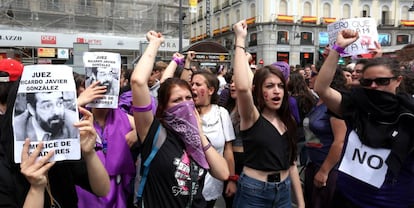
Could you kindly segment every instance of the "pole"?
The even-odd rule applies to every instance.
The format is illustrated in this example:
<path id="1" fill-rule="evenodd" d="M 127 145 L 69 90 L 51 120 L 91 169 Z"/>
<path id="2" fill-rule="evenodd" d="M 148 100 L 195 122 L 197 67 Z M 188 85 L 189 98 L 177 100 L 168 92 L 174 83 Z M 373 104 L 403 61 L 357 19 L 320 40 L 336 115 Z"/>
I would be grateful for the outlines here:
<path id="1" fill-rule="evenodd" d="M 182 26 L 183 28 L 182 11 L 182 0 L 179 0 L 179 51 L 181 54 L 182 50 L 182 36 L 183 31 L 181 30 L 183 30 Z"/>

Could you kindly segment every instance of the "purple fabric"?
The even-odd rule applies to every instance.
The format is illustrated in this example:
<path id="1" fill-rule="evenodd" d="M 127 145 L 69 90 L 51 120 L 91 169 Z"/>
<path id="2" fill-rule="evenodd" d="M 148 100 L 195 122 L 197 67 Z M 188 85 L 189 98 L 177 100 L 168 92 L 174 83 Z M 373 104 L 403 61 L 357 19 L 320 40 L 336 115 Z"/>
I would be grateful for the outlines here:
<path id="1" fill-rule="evenodd" d="M 132 103 L 132 91 L 130 90 L 131 91 L 127 91 L 121 94 L 119 97 L 118 105 L 121 110 L 131 115 L 133 114 L 132 107 L 131 109 Z M 151 98 L 151 102 L 153 115 L 155 115 L 157 106 L 156 105 L 156 101 L 154 97 L 152 95 Z"/>
<path id="2" fill-rule="evenodd" d="M 291 112 L 291 113 L 293 116 L 297 124 L 300 124 L 301 120 L 300 115 L 299 117 L 299 112 L 297 102 L 295 98 L 291 96 L 289 96 L 288 99 L 289 105 Z"/>
<path id="3" fill-rule="evenodd" d="M 127 114 L 118 109 L 112 109 L 108 112 L 105 127 L 103 130 L 96 122 L 94 126 L 101 138 L 103 143 L 106 142 L 107 146 L 106 154 L 102 151 L 97 151 L 97 154 L 105 167 L 110 177 L 110 191 L 106 197 L 98 197 L 78 187 L 77 188 L 79 201 L 77 207 L 126 207 L 127 199 L 130 192 L 130 183 L 135 174 L 135 165 L 127 144 L 125 139 L 125 135 L 132 130 L 131 126 L 128 119 Z M 98 146 L 102 146 L 102 144 L 98 144 Z"/>
<path id="4" fill-rule="evenodd" d="M 207 161 L 202 147 L 200 135 L 199 134 L 198 123 L 197 119 L 195 115 L 195 107 L 193 101 L 185 101 L 170 108 L 165 112 L 164 116 L 164 120 L 167 128 L 172 130 L 179 135 L 185 144 L 187 153 L 202 167 L 205 169 L 209 169 L 209 165 Z"/>
<path id="5" fill-rule="evenodd" d="M 282 72 L 285 79 L 285 80 L 289 80 L 288 79 L 290 75 L 290 67 L 286 62 L 280 61 L 278 62 L 276 62 L 271 65 L 278 67 L 277 68 L 282 71 L 280 72 Z"/>

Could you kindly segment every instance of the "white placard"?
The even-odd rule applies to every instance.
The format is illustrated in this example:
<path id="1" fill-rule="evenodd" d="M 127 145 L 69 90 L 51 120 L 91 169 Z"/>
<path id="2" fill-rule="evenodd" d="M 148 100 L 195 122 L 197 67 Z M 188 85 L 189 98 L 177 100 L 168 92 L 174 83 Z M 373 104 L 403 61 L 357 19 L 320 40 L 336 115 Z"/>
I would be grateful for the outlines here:
<path id="1" fill-rule="evenodd" d="M 359 39 L 345 49 L 346 54 L 341 55 L 342 57 L 346 56 L 350 56 L 369 53 L 368 48 L 375 48 L 374 41 L 378 41 L 377 23 L 376 23 L 375 19 L 371 18 L 353 18 L 337 21 L 328 25 L 327 29 L 329 37 L 329 43 L 331 46 L 335 43 L 337 36 L 338 32 L 345 29 L 351 29 L 357 31 L 359 34 Z"/>
<path id="2" fill-rule="evenodd" d="M 102 108 L 112 108 L 114 109 L 118 107 L 118 98 L 120 85 L 120 81 L 121 59 L 120 54 L 116 53 L 102 52 L 85 52 L 83 56 L 83 60 L 85 68 L 86 77 L 85 86 L 87 87 L 93 83 L 99 81 L 101 85 L 106 86 L 107 90 L 103 98 L 95 100 L 88 104 L 87 103 L 87 107 Z"/>
<path id="3" fill-rule="evenodd" d="M 33 65 L 31 66 L 25 66 L 20 82 L 15 105 L 13 111 L 14 149 L 14 158 L 16 163 L 20 163 L 22 150 L 25 138 L 29 138 L 31 141 L 29 152 L 32 153 L 40 141 L 43 141 L 44 147 L 39 157 L 46 155 L 49 151 L 53 149 L 55 153 L 50 161 L 73 160 L 79 160 L 81 155 L 80 150 L 79 130 L 72 125 L 79 120 L 78 111 L 76 104 L 76 89 L 71 67 L 60 65 Z"/>
<path id="4" fill-rule="evenodd" d="M 339 170 L 355 178 L 371 185 L 375 187 L 380 188 L 384 182 L 388 167 L 385 162 L 390 153 L 390 149 L 378 148 L 372 148 L 362 144 L 358 136 L 355 131 L 351 131 L 349 135 L 347 144 L 345 152 L 340 165 Z"/>

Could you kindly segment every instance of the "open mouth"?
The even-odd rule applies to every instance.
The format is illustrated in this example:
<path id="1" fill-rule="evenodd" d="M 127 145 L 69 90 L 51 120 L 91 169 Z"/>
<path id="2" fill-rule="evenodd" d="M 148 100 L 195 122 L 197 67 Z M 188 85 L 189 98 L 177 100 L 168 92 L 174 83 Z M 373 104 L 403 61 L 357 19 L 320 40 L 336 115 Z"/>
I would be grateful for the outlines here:
<path id="1" fill-rule="evenodd" d="M 280 101 L 282 99 L 279 97 L 276 97 L 272 98 L 272 101 Z"/>

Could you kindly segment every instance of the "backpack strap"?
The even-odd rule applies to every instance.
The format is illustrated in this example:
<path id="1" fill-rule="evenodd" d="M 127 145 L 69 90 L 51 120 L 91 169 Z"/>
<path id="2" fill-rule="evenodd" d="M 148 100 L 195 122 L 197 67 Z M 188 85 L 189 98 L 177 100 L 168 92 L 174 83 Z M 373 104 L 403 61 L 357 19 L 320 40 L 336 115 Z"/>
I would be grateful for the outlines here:
<path id="1" fill-rule="evenodd" d="M 144 171 L 143 169 L 143 174 L 140 181 L 138 190 L 137 194 L 138 202 L 141 203 L 143 192 L 146 182 L 150 167 L 150 165 L 156 154 L 164 142 L 165 142 L 167 134 L 166 129 L 160 125 L 159 125 L 152 144 L 152 148 L 151 152 L 145 161 L 143 165 Z"/>

